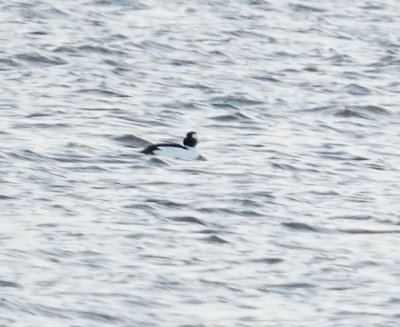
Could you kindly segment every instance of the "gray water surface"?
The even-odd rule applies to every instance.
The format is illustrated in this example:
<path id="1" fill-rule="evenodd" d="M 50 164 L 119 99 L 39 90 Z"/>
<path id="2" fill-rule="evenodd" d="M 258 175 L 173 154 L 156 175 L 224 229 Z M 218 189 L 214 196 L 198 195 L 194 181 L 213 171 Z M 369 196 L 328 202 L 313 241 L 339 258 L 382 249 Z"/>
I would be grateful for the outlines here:
<path id="1" fill-rule="evenodd" d="M 400 258 L 397 251 L 400 234 L 399 70 L 399 25 L 400 5 L 398 1 L 286 1 L 239 0 L 223 1 L 144 1 L 102 0 L 72 1 L 0 1 L 0 293 L 0 326 L 44 327 L 175 326 L 400 326 Z M 139 152 L 151 142 L 179 142 L 190 129 L 199 133 L 199 150 L 207 161 L 185 161 L 152 158 Z"/>

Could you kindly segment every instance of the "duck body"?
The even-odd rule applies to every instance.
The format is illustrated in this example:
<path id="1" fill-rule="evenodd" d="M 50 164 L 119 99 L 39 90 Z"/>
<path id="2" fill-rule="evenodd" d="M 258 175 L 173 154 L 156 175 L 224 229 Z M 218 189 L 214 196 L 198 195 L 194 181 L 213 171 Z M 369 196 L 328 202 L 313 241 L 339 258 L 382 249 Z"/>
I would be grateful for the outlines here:
<path id="1" fill-rule="evenodd" d="M 141 151 L 145 154 L 152 155 L 163 156 L 176 159 L 190 160 L 194 160 L 199 159 L 200 155 L 195 147 L 198 141 L 197 137 L 195 132 L 189 132 L 185 138 L 183 142 L 184 145 L 172 143 L 171 144 L 167 143 L 153 144 Z"/>

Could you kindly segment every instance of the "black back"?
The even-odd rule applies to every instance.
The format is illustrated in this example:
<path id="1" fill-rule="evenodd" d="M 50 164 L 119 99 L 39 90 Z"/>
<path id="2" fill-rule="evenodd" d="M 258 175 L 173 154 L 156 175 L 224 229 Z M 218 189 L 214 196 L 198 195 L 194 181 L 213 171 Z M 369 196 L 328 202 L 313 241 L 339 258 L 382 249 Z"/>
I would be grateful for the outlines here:
<path id="1" fill-rule="evenodd" d="M 185 147 L 179 144 L 170 144 L 163 143 L 159 144 L 154 144 L 149 146 L 143 150 L 141 152 L 145 154 L 154 154 L 154 151 L 159 150 L 159 147 L 177 147 L 181 148 L 186 149 Z"/>

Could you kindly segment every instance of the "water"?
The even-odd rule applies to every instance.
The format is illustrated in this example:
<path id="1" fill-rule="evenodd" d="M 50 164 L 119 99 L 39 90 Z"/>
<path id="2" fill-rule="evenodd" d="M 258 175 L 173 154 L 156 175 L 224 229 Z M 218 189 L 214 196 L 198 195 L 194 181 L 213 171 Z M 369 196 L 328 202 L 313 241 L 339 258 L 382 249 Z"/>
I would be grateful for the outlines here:
<path id="1" fill-rule="evenodd" d="M 399 179 L 399 52 L 398 21 L 400 5 L 397 1 L 245 1 L 127 1 L 121 0 L 53 1 L 0 2 L 0 89 L 0 182 L 1 243 L 0 258 L 0 326 L 122 326 L 397 326 L 400 318 L 399 258 L 397 251 L 400 228 L 398 192 Z M 149 142 L 180 141 L 190 129 L 199 133 L 199 149 L 206 161 L 159 160 L 138 153 Z"/>

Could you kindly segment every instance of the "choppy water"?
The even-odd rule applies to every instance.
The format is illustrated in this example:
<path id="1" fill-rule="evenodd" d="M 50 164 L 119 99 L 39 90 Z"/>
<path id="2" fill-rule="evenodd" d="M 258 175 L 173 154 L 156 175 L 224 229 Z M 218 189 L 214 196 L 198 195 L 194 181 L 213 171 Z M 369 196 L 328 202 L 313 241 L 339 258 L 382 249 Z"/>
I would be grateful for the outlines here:
<path id="1" fill-rule="evenodd" d="M 0 326 L 47 326 L 399 326 L 400 316 L 400 258 L 397 251 L 400 231 L 399 72 L 400 65 L 398 23 L 400 4 L 396 1 L 274 1 L 242 0 L 220 1 L 134 1 L 122 0 L 52 1 L 0 1 L 0 118 L 0 230 Z M 188 130 L 196 130 L 200 139 L 199 149 L 207 161 L 158 160 L 138 153 L 149 142 L 180 141 Z"/>

